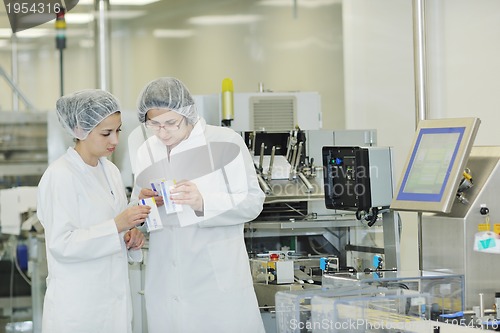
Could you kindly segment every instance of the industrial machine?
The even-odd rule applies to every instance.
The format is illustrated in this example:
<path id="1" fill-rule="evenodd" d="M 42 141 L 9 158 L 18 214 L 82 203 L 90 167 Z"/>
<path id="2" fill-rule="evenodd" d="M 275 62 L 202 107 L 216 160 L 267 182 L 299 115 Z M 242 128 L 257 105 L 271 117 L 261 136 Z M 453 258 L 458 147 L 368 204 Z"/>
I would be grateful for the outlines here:
<path id="1" fill-rule="evenodd" d="M 47 166 L 47 122 L 45 113 L 7 112 L 0 112 L 0 188 L 10 188 L 16 186 L 32 186 L 37 185 L 41 177 Z"/>
<path id="2" fill-rule="evenodd" d="M 0 316 L 9 320 L 0 319 L 0 325 L 2 329 L 7 325 L 29 325 L 33 328 L 32 318 L 41 319 L 43 293 L 46 274 L 46 263 L 44 259 L 44 249 L 39 253 L 36 245 L 40 229 L 34 220 L 36 211 L 36 186 L 47 166 L 48 155 L 47 144 L 47 123 L 46 114 L 41 112 L 0 112 L 0 119 L 0 282 Z"/>
<path id="3" fill-rule="evenodd" d="M 41 324 L 43 297 L 45 290 L 45 280 L 47 276 L 47 265 L 45 253 L 45 244 L 43 234 L 43 228 L 36 217 L 36 194 L 37 188 L 33 186 L 23 186 L 6 189 L 0 189 L 0 222 L 1 228 L 0 241 L 0 278 L 2 282 L 0 290 L 0 315 L 9 319 L 9 323 L 3 323 L 4 328 L 7 325 L 28 327 L 38 332 L 41 328 Z"/>
<path id="4" fill-rule="evenodd" d="M 233 93 L 233 118 L 230 123 L 230 127 L 238 132 L 251 131 L 289 131 L 298 126 L 303 130 L 316 130 L 322 128 L 321 97 L 317 92 L 283 91 L 285 92 L 241 92 Z M 197 106 L 198 113 L 205 118 L 208 124 L 217 125 L 221 125 L 225 119 L 225 95 L 228 93 L 224 90 L 222 94 L 199 95 L 193 96 Z"/>
<path id="5" fill-rule="evenodd" d="M 495 294 L 500 292 L 500 269 L 496 263 L 500 258 L 500 252 L 494 250 L 500 241 L 500 212 L 498 208 L 498 191 L 500 184 L 500 147 L 490 147 L 480 146 L 473 147 L 466 165 L 466 169 L 471 177 L 469 181 L 473 185 L 465 192 L 461 193 L 468 201 L 455 199 L 449 213 L 424 213 L 422 217 L 422 260 L 424 269 L 441 270 L 465 274 L 465 301 L 468 309 L 478 306 L 482 309 L 493 309 Z M 460 182 L 464 183 L 468 177 L 461 177 Z"/>
<path id="6" fill-rule="evenodd" d="M 245 233 L 247 249 L 251 258 L 251 264 L 257 298 L 262 309 L 274 309 L 276 292 L 283 291 L 316 289 L 321 288 L 324 271 L 355 272 L 373 268 L 372 264 L 375 257 L 379 268 L 397 269 L 399 240 L 397 223 L 388 208 L 392 198 L 392 153 L 389 147 L 376 147 L 376 132 L 371 130 L 336 131 L 295 129 L 290 131 L 265 132 L 253 131 L 242 134 L 253 156 L 261 187 L 266 194 L 265 207 L 258 218 L 246 224 Z M 338 172 L 333 171 L 332 159 L 344 161 L 335 166 Z M 349 192 L 355 188 L 360 191 L 364 189 L 364 194 Z M 339 200 L 333 203 L 336 194 L 341 194 Z M 334 193 L 333 188 L 337 190 L 344 189 L 343 193 Z M 351 201 L 364 202 L 359 206 Z"/>
<path id="7" fill-rule="evenodd" d="M 437 325 L 436 321 L 444 322 L 449 314 L 440 313 L 441 305 L 446 303 L 447 307 L 461 309 L 463 304 L 463 275 L 437 274 L 421 274 L 417 272 L 408 272 L 393 271 L 387 272 L 324 275 L 322 289 L 288 291 L 276 293 L 276 302 L 277 332 L 384 332 L 432 332 Z"/>
<path id="8" fill-rule="evenodd" d="M 391 208 L 395 209 L 419 212 L 420 252 L 421 269 L 425 271 L 436 271 L 465 275 L 464 296 L 464 310 L 475 313 L 481 326 L 485 322 L 491 322 L 492 313 L 498 317 L 498 308 L 495 314 L 494 298 L 500 290 L 498 279 L 500 272 L 496 264 L 500 250 L 500 236 L 499 212 L 495 209 L 500 179 L 499 171 L 500 151 L 499 147 L 474 147 L 473 143 L 481 121 L 477 118 L 456 118 L 421 121 L 415 135 L 414 143 L 408 157 L 407 163 L 400 180 Z"/>

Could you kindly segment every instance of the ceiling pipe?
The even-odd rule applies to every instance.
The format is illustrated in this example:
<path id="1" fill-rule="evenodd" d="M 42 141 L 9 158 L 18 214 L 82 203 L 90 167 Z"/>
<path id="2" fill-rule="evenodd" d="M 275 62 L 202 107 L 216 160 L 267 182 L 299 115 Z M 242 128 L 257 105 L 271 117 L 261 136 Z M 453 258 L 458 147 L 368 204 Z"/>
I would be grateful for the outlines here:
<path id="1" fill-rule="evenodd" d="M 413 0 L 413 8 L 414 60 L 415 90 L 415 103 L 416 107 L 415 112 L 415 128 L 418 128 L 419 122 L 428 118 L 428 107 L 427 84 L 426 43 L 425 14 L 425 0 Z M 417 217 L 418 262 L 420 272 L 424 269 L 423 264 L 423 256 L 422 243 L 423 235 L 422 231 L 423 227 L 423 219 L 422 212 L 418 212 Z"/>
<path id="2" fill-rule="evenodd" d="M 413 12 L 414 56 L 415 91 L 416 117 L 415 128 L 417 128 L 419 121 L 428 118 L 428 107 L 427 84 L 426 43 L 425 11 L 425 0 L 413 0 Z"/>
<path id="3" fill-rule="evenodd" d="M 109 0 L 95 0 L 95 9 L 97 17 L 95 27 L 95 39 L 97 42 L 96 52 L 97 74 L 97 87 L 103 90 L 110 91 L 111 89 L 110 44 L 110 36 L 108 12 L 109 10 Z"/>

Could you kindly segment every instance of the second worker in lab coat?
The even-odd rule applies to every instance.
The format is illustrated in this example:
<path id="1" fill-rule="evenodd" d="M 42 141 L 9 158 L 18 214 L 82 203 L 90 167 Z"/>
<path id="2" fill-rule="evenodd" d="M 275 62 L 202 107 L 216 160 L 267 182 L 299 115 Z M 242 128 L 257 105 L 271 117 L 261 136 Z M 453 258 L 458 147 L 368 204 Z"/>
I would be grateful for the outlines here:
<path id="1" fill-rule="evenodd" d="M 228 128 L 207 125 L 197 114 L 192 96 L 182 82 L 174 78 L 166 77 L 152 81 L 144 89 L 139 98 L 139 119 L 145 126 L 143 144 L 134 143 L 138 148 L 132 160 L 136 183 L 131 199 L 155 196 L 164 226 L 161 230 L 152 231 L 149 236 L 149 254 L 147 263 L 145 292 L 147 317 L 149 333 L 180 332 L 261 333 L 264 329 L 253 287 L 248 258 L 244 242 L 244 223 L 257 217 L 262 209 L 265 196 L 259 187 L 253 163 L 249 152 L 240 135 Z M 151 182 L 162 178 L 177 182 L 164 199 L 152 190 Z M 181 207 L 183 211 L 169 214 L 163 208 L 168 200 Z"/>

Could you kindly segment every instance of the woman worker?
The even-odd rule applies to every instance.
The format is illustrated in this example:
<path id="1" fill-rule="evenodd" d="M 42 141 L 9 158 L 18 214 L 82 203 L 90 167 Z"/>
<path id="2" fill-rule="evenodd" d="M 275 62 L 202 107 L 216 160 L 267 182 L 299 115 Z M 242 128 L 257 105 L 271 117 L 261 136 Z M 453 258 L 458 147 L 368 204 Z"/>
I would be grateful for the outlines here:
<path id="1" fill-rule="evenodd" d="M 209 126 L 197 114 L 192 96 L 183 83 L 176 78 L 164 77 L 155 80 L 146 85 L 139 98 L 138 105 L 138 117 L 148 130 L 150 135 L 139 147 L 134 161 L 136 182 L 132 196 L 140 199 L 154 196 L 158 204 L 164 228 L 150 233 L 148 262 L 146 266 L 145 299 L 149 333 L 180 332 L 256 333 L 265 332 L 253 287 L 248 258 L 244 242 L 244 223 L 257 217 L 262 209 L 265 196 L 259 187 L 252 159 L 241 136 L 229 128 Z M 159 178 L 178 182 L 162 197 L 149 185 Z M 182 211 L 169 214 L 163 207 L 169 202 L 182 207 Z"/>
<path id="2" fill-rule="evenodd" d="M 134 227 L 144 221 L 151 208 L 144 206 L 127 207 L 127 200 L 119 169 L 105 157 L 110 156 L 116 148 L 121 127 L 120 109 L 114 96 L 102 90 L 84 90 L 58 99 L 56 106 L 59 122 L 76 140 L 75 146 L 67 149 L 66 153 L 48 167 L 39 184 L 37 215 L 45 229 L 48 270 L 47 286 L 43 310 L 42 333 L 132 332 L 132 310 L 128 274 L 127 251 L 138 251 L 144 245 L 144 235 Z"/>

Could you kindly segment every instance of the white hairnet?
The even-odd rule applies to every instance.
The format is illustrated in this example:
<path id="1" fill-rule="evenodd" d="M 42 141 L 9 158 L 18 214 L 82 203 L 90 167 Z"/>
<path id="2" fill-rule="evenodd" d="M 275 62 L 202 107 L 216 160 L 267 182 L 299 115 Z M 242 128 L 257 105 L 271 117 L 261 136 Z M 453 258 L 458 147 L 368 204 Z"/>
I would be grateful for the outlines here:
<path id="1" fill-rule="evenodd" d="M 171 77 L 162 77 L 148 83 L 141 93 L 138 100 L 138 117 L 140 122 L 144 123 L 146 120 L 146 113 L 152 109 L 166 109 L 171 110 L 187 118 L 187 119 L 190 124 L 194 124 L 198 121 L 198 116 L 193 98 L 185 85 L 178 79 Z"/>
<path id="2" fill-rule="evenodd" d="M 74 137 L 83 141 L 93 129 L 105 118 L 112 114 L 120 111 L 119 104 L 116 98 L 110 93 L 106 91 L 97 89 L 85 89 L 59 98 L 56 104 L 56 109 L 59 121 L 64 128 Z"/>

